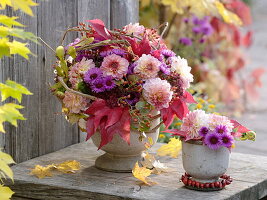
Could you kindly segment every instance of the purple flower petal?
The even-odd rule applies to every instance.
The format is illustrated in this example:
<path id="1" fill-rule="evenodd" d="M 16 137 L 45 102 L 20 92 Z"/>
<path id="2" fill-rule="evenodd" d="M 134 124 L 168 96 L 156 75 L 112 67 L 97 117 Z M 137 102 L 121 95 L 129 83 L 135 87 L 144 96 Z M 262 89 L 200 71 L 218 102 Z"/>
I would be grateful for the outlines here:
<path id="1" fill-rule="evenodd" d="M 115 86 L 116 88 L 116 85 L 114 81 L 113 80 L 112 76 L 107 76 L 103 78 L 104 85 L 106 90 L 110 90 L 114 88 Z"/>
<path id="2" fill-rule="evenodd" d="M 234 139 L 232 135 L 224 133 L 225 134 L 220 135 L 220 138 L 222 146 L 224 146 L 228 148 L 230 148 L 234 142 Z"/>
<path id="3" fill-rule="evenodd" d="M 185 38 L 180 38 L 179 42 L 184 45 L 189 46 L 193 45 L 192 44 L 192 40 L 190 38 L 184 37 Z"/>
<path id="4" fill-rule="evenodd" d="M 199 131 L 199 135 L 204 137 L 209 133 L 209 129 L 208 128 L 204 126 L 205 127 L 202 127 Z"/>
<path id="5" fill-rule="evenodd" d="M 215 150 L 222 146 L 221 141 L 220 135 L 216 133 L 210 133 L 209 135 L 208 133 L 204 139 L 204 143 L 211 149 Z"/>
<path id="6" fill-rule="evenodd" d="M 102 77 L 103 76 L 102 72 L 99 68 L 95 67 L 90 69 L 85 73 L 84 77 L 84 81 L 88 84 L 91 84 L 96 80 Z"/>
<path id="7" fill-rule="evenodd" d="M 105 85 L 104 78 L 99 78 L 95 80 L 90 86 L 93 92 L 97 93 L 104 92 L 106 90 Z"/>

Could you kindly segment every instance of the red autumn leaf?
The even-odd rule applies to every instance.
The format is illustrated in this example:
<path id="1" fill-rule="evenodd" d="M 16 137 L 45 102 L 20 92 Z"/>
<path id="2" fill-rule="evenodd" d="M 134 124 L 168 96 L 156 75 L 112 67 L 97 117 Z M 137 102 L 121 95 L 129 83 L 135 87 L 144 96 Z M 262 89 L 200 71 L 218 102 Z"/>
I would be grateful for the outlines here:
<path id="1" fill-rule="evenodd" d="M 98 38 L 96 39 L 100 39 L 104 40 L 109 39 L 111 38 L 110 33 L 109 33 L 107 28 L 105 26 L 104 22 L 102 20 L 98 19 L 95 19 L 91 20 L 86 20 L 90 23 L 97 33 L 96 37 Z"/>
<path id="2" fill-rule="evenodd" d="M 121 119 L 123 112 L 123 108 L 121 107 L 117 107 L 113 109 L 112 108 L 112 112 L 109 112 L 108 115 L 108 120 L 105 127 L 106 129 L 111 126 L 113 125 Z"/>
<path id="3" fill-rule="evenodd" d="M 171 108 L 165 108 L 160 111 L 161 112 L 161 116 L 164 124 L 165 124 L 166 128 L 168 128 L 172 123 L 174 119 L 175 115 L 175 114 L 172 110 Z"/>
<path id="4" fill-rule="evenodd" d="M 167 129 L 169 130 L 161 131 L 167 133 L 172 133 L 173 135 L 171 136 L 180 136 L 185 137 L 187 133 L 187 132 L 179 130 L 180 129 Z"/>
<path id="5" fill-rule="evenodd" d="M 242 42 L 242 46 L 243 44 L 246 48 L 247 47 L 251 46 L 252 42 L 252 38 L 253 34 L 252 31 L 248 31 L 244 37 L 243 36 Z"/>
<path id="6" fill-rule="evenodd" d="M 149 54 L 151 52 L 151 48 L 149 42 L 149 41 L 145 35 L 141 42 L 137 42 L 139 41 L 136 39 L 129 39 L 128 41 L 130 42 L 133 52 L 140 57 L 144 54 Z"/>
<path id="7" fill-rule="evenodd" d="M 91 105 L 85 112 L 85 113 L 89 115 L 93 115 L 96 111 L 106 106 L 106 102 L 103 100 L 98 100 L 94 101 Z"/>
<path id="8" fill-rule="evenodd" d="M 185 91 L 183 97 L 182 98 L 184 102 L 189 103 L 197 103 L 194 99 L 194 97 L 187 91 Z"/>
<path id="9" fill-rule="evenodd" d="M 235 120 L 230 120 L 231 122 L 232 124 L 233 122 L 234 128 L 237 128 L 237 132 L 241 133 L 245 133 L 251 130 L 247 128 L 242 125 Z"/>
<path id="10" fill-rule="evenodd" d="M 97 127 L 94 126 L 94 117 L 92 116 L 88 118 L 86 124 L 86 128 L 87 134 L 86 141 L 91 138 L 91 137 L 96 131 Z"/>

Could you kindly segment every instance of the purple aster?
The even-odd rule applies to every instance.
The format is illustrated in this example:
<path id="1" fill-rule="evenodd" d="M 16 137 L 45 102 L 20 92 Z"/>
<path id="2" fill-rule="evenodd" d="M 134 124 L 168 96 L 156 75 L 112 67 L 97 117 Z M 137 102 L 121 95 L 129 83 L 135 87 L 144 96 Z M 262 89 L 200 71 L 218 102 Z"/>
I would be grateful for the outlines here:
<path id="1" fill-rule="evenodd" d="M 97 93 L 104 92 L 106 90 L 105 85 L 104 78 L 100 78 L 96 79 L 93 83 L 92 82 L 90 86 L 93 92 Z"/>
<path id="2" fill-rule="evenodd" d="M 78 51 L 77 54 L 76 61 L 79 62 L 85 57 L 87 59 L 92 59 L 93 57 L 94 56 L 90 55 L 88 51 L 82 50 L 83 51 Z"/>
<path id="3" fill-rule="evenodd" d="M 100 56 L 103 57 L 105 57 L 109 55 L 115 54 L 121 56 L 127 55 L 126 54 L 126 52 L 124 50 L 120 49 L 113 49 L 109 50 L 100 52 Z"/>
<path id="4" fill-rule="evenodd" d="M 163 49 L 161 52 L 162 55 L 166 57 L 173 57 L 177 55 L 172 51 L 167 49 Z"/>
<path id="5" fill-rule="evenodd" d="M 129 65 L 127 74 L 129 75 L 134 74 L 134 68 L 136 67 L 137 63 L 138 62 L 133 62 L 135 63 L 132 63 Z"/>
<path id="6" fill-rule="evenodd" d="M 114 88 L 115 86 L 116 88 L 116 85 L 114 81 L 113 80 L 112 76 L 107 76 L 103 78 L 104 85 L 106 90 L 110 90 Z"/>
<path id="7" fill-rule="evenodd" d="M 164 63 L 163 62 L 160 66 L 160 69 L 164 74 L 169 75 L 170 73 L 170 68 Z"/>
<path id="8" fill-rule="evenodd" d="M 201 31 L 201 27 L 195 26 L 197 27 L 193 27 L 192 30 L 195 34 L 199 34 L 202 30 Z"/>
<path id="9" fill-rule="evenodd" d="M 134 106 L 139 100 L 141 95 L 139 95 L 141 94 L 137 92 L 133 92 L 129 94 L 130 96 L 130 98 L 127 98 L 126 101 L 132 106 Z"/>
<path id="10" fill-rule="evenodd" d="M 189 18 L 184 18 L 183 21 L 184 23 L 188 23 L 189 22 Z"/>
<path id="11" fill-rule="evenodd" d="M 208 133 L 204 139 L 204 143 L 211 149 L 215 150 L 219 148 L 219 146 L 220 148 L 222 144 L 221 143 L 220 135 L 216 133 L 210 133 L 209 135 Z"/>
<path id="12" fill-rule="evenodd" d="M 220 136 L 222 146 L 224 146 L 228 148 L 230 148 L 234 142 L 234 139 L 232 135 L 225 133 L 221 135 Z"/>
<path id="13" fill-rule="evenodd" d="M 219 134 L 223 134 L 228 133 L 227 127 L 224 125 L 217 125 L 214 131 L 215 132 Z"/>
<path id="14" fill-rule="evenodd" d="M 194 15 L 192 21 L 194 25 L 200 25 L 200 26 L 208 22 L 209 18 L 210 17 L 206 16 L 205 17 L 201 19 L 195 16 Z"/>
<path id="15" fill-rule="evenodd" d="M 199 43 L 203 44 L 205 42 L 205 38 L 201 38 L 199 41 Z"/>
<path id="16" fill-rule="evenodd" d="M 202 34 L 207 35 L 207 36 L 212 34 L 213 30 L 213 29 L 209 23 L 204 24 L 202 27 L 201 25 L 201 30 Z"/>
<path id="17" fill-rule="evenodd" d="M 191 46 L 192 44 L 192 40 L 190 38 L 184 37 L 182 38 L 180 38 L 179 42 L 182 44 L 187 46 Z"/>
<path id="18" fill-rule="evenodd" d="M 207 127 L 203 126 L 199 131 L 199 135 L 204 137 L 209 133 L 209 129 Z"/>
<path id="19" fill-rule="evenodd" d="M 84 81 L 88 84 L 91 84 L 95 81 L 103 76 L 102 72 L 99 68 L 95 67 L 90 69 L 85 73 L 84 77 Z"/>

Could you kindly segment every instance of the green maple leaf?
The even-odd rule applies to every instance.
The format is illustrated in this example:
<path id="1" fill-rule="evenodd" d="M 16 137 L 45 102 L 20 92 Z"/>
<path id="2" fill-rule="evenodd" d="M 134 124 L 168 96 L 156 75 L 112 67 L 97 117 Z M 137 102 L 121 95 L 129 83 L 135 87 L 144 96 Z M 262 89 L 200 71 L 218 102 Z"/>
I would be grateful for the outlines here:
<path id="1" fill-rule="evenodd" d="M 12 97 L 16 99 L 21 103 L 22 95 L 23 94 L 28 95 L 32 95 L 32 94 L 28 89 L 21 85 L 13 81 L 9 80 L 7 80 L 5 84 L 1 83 L 0 84 L 0 89 L 1 93 L 2 101 L 6 100 L 8 97 Z"/>

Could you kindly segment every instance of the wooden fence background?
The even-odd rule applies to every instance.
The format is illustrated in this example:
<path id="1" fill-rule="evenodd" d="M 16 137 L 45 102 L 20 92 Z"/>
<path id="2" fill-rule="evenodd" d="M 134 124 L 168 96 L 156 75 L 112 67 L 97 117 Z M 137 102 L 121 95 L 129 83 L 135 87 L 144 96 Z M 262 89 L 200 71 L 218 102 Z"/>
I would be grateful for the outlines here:
<path id="1" fill-rule="evenodd" d="M 51 152 L 55 151 L 70 145 L 82 141 L 77 126 L 72 126 L 66 121 L 61 113 L 61 106 L 55 97 L 51 95 L 48 87 L 48 83 L 53 83 L 53 69 L 49 66 L 56 61 L 52 52 L 42 45 L 38 45 L 30 42 L 29 47 L 36 56 L 31 56 L 30 60 L 28 61 L 19 56 L 15 56 L 12 58 L 5 58 L 0 60 L 0 81 L 3 82 L 8 78 L 22 84 L 28 88 L 35 95 L 24 97 L 22 103 L 26 107 L 22 112 L 27 120 L 18 122 L 18 128 L 13 127 L 5 124 L 6 134 L 0 134 L 0 146 L 7 152 L 11 154 L 17 163 Z M 119 28 L 129 23 L 138 21 L 138 0 L 46 0 L 44 1 L 37 1 L 40 5 L 34 8 L 35 17 L 30 17 L 19 12 L 14 13 L 9 9 L 2 11 L 10 16 L 15 15 L 20 16 L 20 22 L 28 26 L 26 30 L 31 32 L 40 37 L 55 49 L 58 45 L 64 31 L 69 27 L 76 26 L 80 21 L 83 22 L 88 19 L 98 18 L 103 20 L 108 28 Z M 66 43 L 71 41 L 77 37 L 77 34 L 72 33 L 66 38 Z"/>

